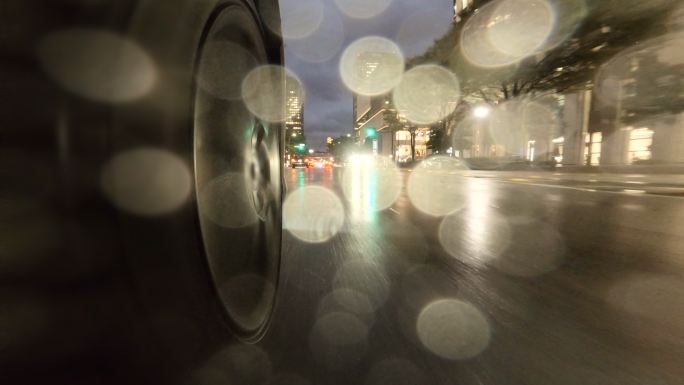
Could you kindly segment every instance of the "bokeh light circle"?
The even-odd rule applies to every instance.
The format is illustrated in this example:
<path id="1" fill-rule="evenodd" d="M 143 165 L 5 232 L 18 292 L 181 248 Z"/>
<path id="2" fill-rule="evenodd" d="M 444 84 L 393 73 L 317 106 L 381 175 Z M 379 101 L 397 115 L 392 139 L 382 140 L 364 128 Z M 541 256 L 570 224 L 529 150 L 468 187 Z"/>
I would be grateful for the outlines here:
<path id="1" fill-rule="evenodd" d="M 534 53 L 542 46 L 553 30 L 555 16 L 551 5 L 545 0 L 502 0 L 496 6 L 491 17 L 488 32 L 489 40 L 495 49 L 513 57 L 522 58 Z"/>
<path id="2" fill-rule="evenodd" d="M 324 16 L 324 7 L 321 0 L 280 0 L 280 4 L 281 34 L 284 39 L 302 39 L 312 35 L 322 24 Z"/>
<path id="3" fill-rule="evenodd" d="M 340 10 L 349 17 L 359 19 L 368 19 L 376 17 L 385 11 L 391 3 L 392 0 L 334 0 Z"/>
<path id="4" fill-rule="evenodd" d="M 158 76 L 156 66 L 147 52 L 137 43 L 129 38 L 109 31 L 84 28 L 74 28 L 54 32 L 48 35 L 38 43 L 38 58 L 48 76 L 65 89 L 80 96 L 94 101 L 108 103 L 121 103 L 136 100 L 148 94 L 156 83 Z"/>
<path id="5" fill-rule="evenodd" d="M 444 216 L 459 210 L 465 205 L 466 193 L 464 185 L 466 181 L 461 172 L 465 169 L 458 159 L 446 157 L 435 157 L 429 161 L 425 161 L 415 168 L 409 177 L 407 189 L 409 199 L 414 206 L 422 212 L 432 216 Z"/>
<path id="6" fill-rule="evenodd" d="M 304 89 L 299 79 L 290 71 L 282 66 L 270 65 L 266 65 L 257 67 L 248 73 L 244 79 L 241 86 L 242 96 L 245 104 L 249 111 L 262 120 L 269 122 L 281 122 L 285 121 L 288 115 L 286 108 L 286 83 L 289 90 L 293 90 L 299 97 L 303 101 L 305 97 Z"/>
<path id="7" fill-rule="evenodd" d="M 555 14 L 550 4 L 545 0 L 501 0 L 489 3 L 482 7 L 466 21 L 460 36 L 460 52 L 471 63 L 478 66 L 488 68 L 502 67 L 512 65 L 529 56 L 540 52 L 551 35 L 555 24 Z"/>
<path id="8" fill-rule="evenodd" d="M 460 88 L 458 79 L 452 72 L 440 66 L 430 64 L 418 66 L 406 72 L 400 82 L 394 90 L 393 95 L 394 104 L 401 113 L 410 121 L 417 124 L 431 124 L 443 119 L 454 111 L 460 99 Z"/>
<path id="9" fill-rule="evenodd" d="M 335 12 L 325 12 L 323 21 L 319 27 L 308 37 L 299 39 L 293 39 L 287 42 L 287 51 L 298 58 L 308 62 L 317 63 L 323 63 L 333 58 L 341 49 L 344 42 L 345 34 L 345 27 L 340 17 Z"/>
<path id="10" fill-rule="evenodd" d="M 358 94 L 373 96 L 380 95 L 388 92 L 400 82 L 405 68 L 405 63 L 403 55 L 400 49 L 395 43 L 388 39 L 376 36 L 370 36 L 356 40 L 347 47 L 341 57 L 339 67 L 341 77 L 345 85 L 352 91 Z"/>
<path id="11" fill-rule="evenodd" d="M 419 315 L 416 327 L 418 336 L 423 345 L 433 353 L 443 358 L 451 360 L 463 360 L 477 356 L 486 349 L 489 343 L 491 334 L 489 323 L 482 313 L 476 307 L 469 303 L 454 299 L 443 299 L 434 302 L 425 307 Z"/>
<path id="12" fill-rule="evenodd" d="M 177 156 L 165 150 L 150 148 L 139 148 L 121 153 L 113 157 L 103 168 L 101 174 L 101 186 L 105 195 L 114 205 L 128 213 L 145 216 L 155 216 L 164 214 L 174 211 L 186 202 L 191 192 L 192 180 L 189 168 L 184 161 Z"/>
<path id="13" fill-rule="evenodd" d="M 316 243 L 326 242 L 337 234 L 341 229 L 344 223 L 344 208 L 340 200 L 334 192 L 319 186 L 306 186 L 298 189 L 287 196 L 283 208 L 283 218 L 284 228 L 297 238 L 305 242 Z"/>

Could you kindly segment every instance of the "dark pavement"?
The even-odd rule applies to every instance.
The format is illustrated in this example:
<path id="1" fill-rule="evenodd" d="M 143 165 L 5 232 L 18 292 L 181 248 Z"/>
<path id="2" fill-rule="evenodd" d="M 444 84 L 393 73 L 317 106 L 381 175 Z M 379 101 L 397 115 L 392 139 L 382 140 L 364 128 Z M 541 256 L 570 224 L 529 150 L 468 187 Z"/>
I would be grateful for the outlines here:
<path id="1" fill-rule="evenodd" d="M 286 216 L 283 269 L 280 294 L 270 333 L 255 349 L 263 359 L 252 366 L 252 375 L 273 370 L 272 383 L 308 384 L 684 384 L 684 252 L 681 229 L 684 222 L 684 199 L 618 189 L 623 181 L 644 180 L 640 191 L 649 188 L 649 177 L 602 179 L 601 184 L 616 187 L 610 191 L 585 187 L 594 177 L 584 174 L 585 181 L 563 183 L 551 172 L 522 177 L 513 172 L 431 172 L 410 180 L 416 170 L 385 174 L 361 170 L 361 185 L 344 176 L 345 169 L 285 170 L 289 193 L 318 186 L 326 189 L 302 200 L 319 232 L 304 233 Z M 399 194 L 387 209 L 375 211 Z M 344 207 L 343 225 L 338 207 Z M 356 189 L 375 191 L 351 194 Z M 368 202 L 345 198 L 345 194 Z M 399 174 L 401 191 L 395 179 Z"/>

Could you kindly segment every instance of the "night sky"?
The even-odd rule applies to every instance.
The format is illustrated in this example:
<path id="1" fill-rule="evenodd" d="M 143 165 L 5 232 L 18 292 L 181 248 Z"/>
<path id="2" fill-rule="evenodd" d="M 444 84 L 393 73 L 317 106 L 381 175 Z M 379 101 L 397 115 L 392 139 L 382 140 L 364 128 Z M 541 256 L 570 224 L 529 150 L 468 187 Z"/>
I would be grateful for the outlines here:
<path id="1" fill-rule="evenodd" d="M 453 0 L 393 0 L 385 11 L 370 19 L 355 19 L 342 12 L 333 0 L 306 0 L 306 2 L 319 2 L 323 4 L 323 20 L 313 33 L 301 39 L 285 38 L 285 56 L 286 66 L 298 76 L 304 85 L 306 96 L 304 112 L 304 128 L 308 146 L 320 150 L 324 150 L 326 137 L 353 132 L 352 99 L 350 91 L 345 87 L 340 78 L 338 66 L 340 55 L 350 43 L 361 37 L 375 35 L 387 37 L 395 41 L 402 49 L 406 58 L 418 55 L 431 45 L 433 41 L 448 30 L 453 16 Z M 283 26 L 283 30 L 300 32 L 308 17 L 292 10 L 294 3 L 301 8 L 302 0 L 280 0 Z M 371 3 L 378 0 L 355 1 L 360 4 Z M 291 36 L 297 33 L 285 33 Z"/>

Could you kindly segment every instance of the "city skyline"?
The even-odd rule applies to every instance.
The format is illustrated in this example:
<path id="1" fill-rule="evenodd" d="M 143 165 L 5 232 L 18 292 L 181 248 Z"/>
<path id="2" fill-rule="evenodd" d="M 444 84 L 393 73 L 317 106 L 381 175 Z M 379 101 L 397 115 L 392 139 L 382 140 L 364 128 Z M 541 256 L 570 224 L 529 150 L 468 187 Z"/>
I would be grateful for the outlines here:
<path id="1" fill-rule="evenodd" d="M 383 36 L 396 42 L 402 50 L 406 59 L 418 55 L 431 45 L 434 40 L 445 33 L 453 21 L 453 0 L 431 0 L 418 3 L 412 0 L 393 0 L 385 11 L 372 18 L 364 19 L 354 19 L 341 12 L 333 2 L 323 2 L 323 18 L 320 26 L 308 36 L 302 39 L 285 39 L 285 65 L 299 77 L 305 90 L 304 108 L 305 112 L 303 129 L 306 134 L 308 146 L 317 150 L 326 149 L 326 138 L 352 132 L 354 124 L 352 106 L 352 94 L 341 82 L 338 65 L 341 54 L 350 43 L 364 36 Z M 316 48 L 320 51 L 330 47 L 321 46 L 340 38 L 340 32 L 343 36 L 342 43 L 337 47 L 331 48 L 330 58 L 324 61 L 314 60 L 302 52 L 301 46 Z M 284 30 L 289 28 L 297 20 L 289 17 L 285 11 L 283 15 Z M 288 1 L 281 1 L 281 7 L 288 7 Z M 342 28 L 330 28 L 335 25 Z"/>

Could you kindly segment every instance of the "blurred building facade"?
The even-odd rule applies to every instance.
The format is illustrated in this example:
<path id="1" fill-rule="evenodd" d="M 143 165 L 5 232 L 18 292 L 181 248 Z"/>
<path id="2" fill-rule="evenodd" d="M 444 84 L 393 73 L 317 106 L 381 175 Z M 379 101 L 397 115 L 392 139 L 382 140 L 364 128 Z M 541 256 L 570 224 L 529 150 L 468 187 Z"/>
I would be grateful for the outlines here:
<path id="1" fill-rule="evenodd" d="M 404 117 L 401 111 L 395 111 L 391 101 L 391 95 L 370 96 L 353 94 L 354 136 L 359 144 L 375 155 L 392 158 L 399 164 L 422 159 L 428 155 L 427 145 L 429 138 L 430 127 L 412 125 Z M 387 113 L 396 114 L 399 124 L 393 126 L 387 119 Z M 412 157 L 411 147 L 412 140 L 414 152 Z"/>

